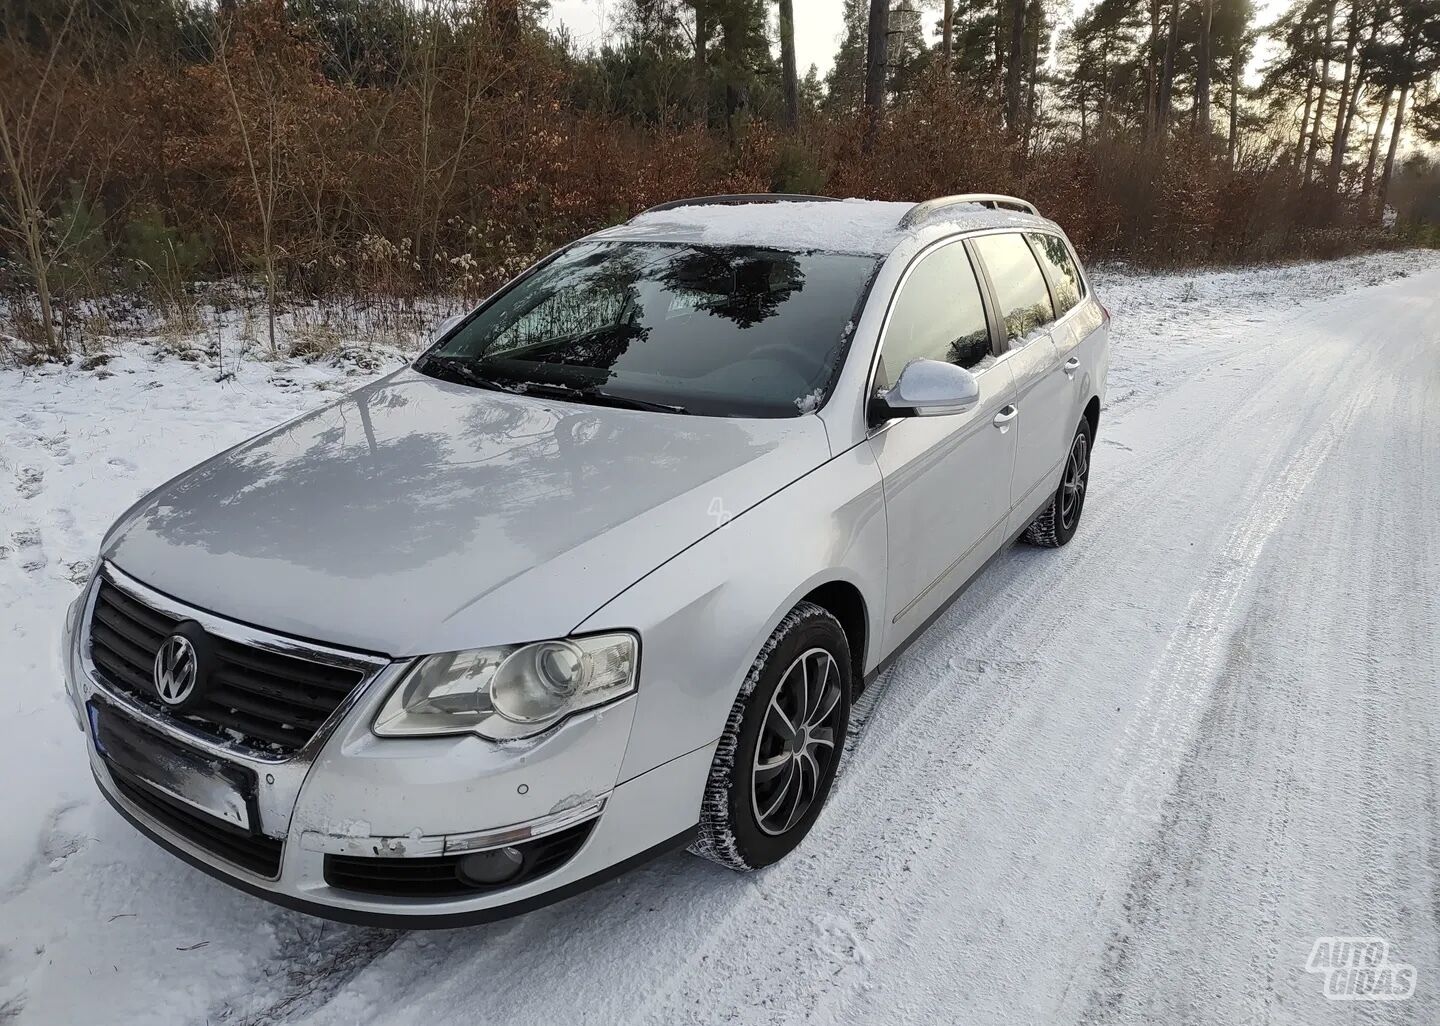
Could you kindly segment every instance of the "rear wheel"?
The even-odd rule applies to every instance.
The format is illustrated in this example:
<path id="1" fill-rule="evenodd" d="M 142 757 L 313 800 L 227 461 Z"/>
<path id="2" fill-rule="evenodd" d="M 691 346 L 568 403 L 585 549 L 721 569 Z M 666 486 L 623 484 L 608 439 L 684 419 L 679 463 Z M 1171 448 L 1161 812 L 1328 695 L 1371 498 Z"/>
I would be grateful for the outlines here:
<path id="1" fill-rule="evenodd" d="M 690 850 L 738 872 L 760 868 L 781 859 L 800 843 L 818 817 L 833 783 L 848 724 L 851 677 L 848 642 L 838 620 L 822 607 L 806 601 L 786 616 L 762 649 L 736 698 L 716 751 L 702 806 L 699 837 Z"/>
<path id="2" fill-rule="evenodd" d="M 1088 488 L 1092 435 L 1088 419 L 1082 419 L 1072 440 L 1058 487 L 1051 500 L 1025 531 L 1024 538 L 1033 544 L 1048 547 L 1058 547 L 1067 543 L 1073 536 L 1078 526 Z"/>

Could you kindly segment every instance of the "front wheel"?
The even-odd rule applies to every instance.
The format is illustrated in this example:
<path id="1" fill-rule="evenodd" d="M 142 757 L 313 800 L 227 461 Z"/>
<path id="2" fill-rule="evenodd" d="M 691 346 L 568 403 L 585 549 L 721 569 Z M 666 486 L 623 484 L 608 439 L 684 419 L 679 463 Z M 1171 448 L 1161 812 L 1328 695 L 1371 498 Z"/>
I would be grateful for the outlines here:
<path id="1" fill-rule="evenodd" d="M 788 613 L 764 646 L 740 690 L 718 744 L 702 805 L 699 836 L 690 851 L 737 871 L 755 870 L 779 860 L 799 844 L 818 817 L 833 784 L 848 724 L 852 672 L 846 635 L 836 618 L 820 606 L 805 601 Z"/>
<path id="2" fill-rule="evenodd" d="M 1067 543 L 1073 536 L 1078 526 L 1088 486 L 1092 437 L 1089 421 L 1082 418 L 1074 436 L 1067 456 L 1059 485 L 1051 500 L 1025 531 L 1024 538 L 1031 543 L 1045 547 L 1058 547 Z"/>

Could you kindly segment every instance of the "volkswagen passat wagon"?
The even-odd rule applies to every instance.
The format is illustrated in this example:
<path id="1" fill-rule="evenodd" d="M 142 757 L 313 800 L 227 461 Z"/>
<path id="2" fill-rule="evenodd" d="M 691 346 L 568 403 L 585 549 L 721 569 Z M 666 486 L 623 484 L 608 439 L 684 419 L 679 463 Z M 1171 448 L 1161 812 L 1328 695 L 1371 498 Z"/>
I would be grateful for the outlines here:
<path id="1" fill-rule="evenodd" d="M 67 680 L 99 788 L 125 819 L 174 854 L 241 889 L 293 908 L 348 922 L 441 927 L 496 918 L 560 899 L 658 853 L 682 846 L 739 871 L 773 864 L 800 843 L 823 810 L 846 741 L 851 702 L 1010 540 L 1063 546 L 1080 522 L 1106 376 L 1108 320 L 1062 230 L 1021 200 L 972 195 L 908 204 L 765 196 L 707 198 L 668 204 L 560 249 L 443 331 L 414 364 L 204 462 L 138 502 L 106 534 L 94 577 L 67 615 Z"/>

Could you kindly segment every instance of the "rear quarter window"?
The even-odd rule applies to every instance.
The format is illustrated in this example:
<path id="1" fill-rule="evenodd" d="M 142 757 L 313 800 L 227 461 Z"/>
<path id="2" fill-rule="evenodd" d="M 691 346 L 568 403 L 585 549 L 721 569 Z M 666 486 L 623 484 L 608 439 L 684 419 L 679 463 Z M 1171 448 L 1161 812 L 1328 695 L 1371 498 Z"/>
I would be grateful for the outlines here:
<path id="1" fill-rule="evenodd" d="M 1077 305 L 1084 296 L 1084 285 L 1075 261 L 1064 240 L 1055 235 L 1032 233 L 1027 236 L 1031 242 L 1036 255 L 1047 272 L 1051 283 L 1056 317 L 1062 316 Z"/>

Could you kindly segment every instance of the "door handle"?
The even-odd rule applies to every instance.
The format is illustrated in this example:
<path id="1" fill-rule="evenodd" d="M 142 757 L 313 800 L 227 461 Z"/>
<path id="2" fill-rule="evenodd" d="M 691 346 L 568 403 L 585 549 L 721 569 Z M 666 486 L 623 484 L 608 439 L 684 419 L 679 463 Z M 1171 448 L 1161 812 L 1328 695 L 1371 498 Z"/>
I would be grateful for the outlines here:
<path id="1" fill-rule="evenodd" d="M 1076 357 L 1072 357 L 1065 361 L 1063 368 L 1067 376 L 1073 378 L 1080 365 L 1080 361 Z"/>
<path id="2" fill-rule="evenodd" d="M 1008 405 L 993 417 L 992 423 L 1003 432 L 1018 414 L 1018 408 L 1013 405 Z"/>

